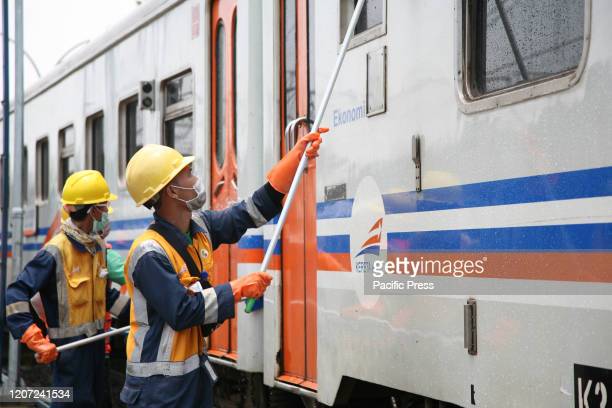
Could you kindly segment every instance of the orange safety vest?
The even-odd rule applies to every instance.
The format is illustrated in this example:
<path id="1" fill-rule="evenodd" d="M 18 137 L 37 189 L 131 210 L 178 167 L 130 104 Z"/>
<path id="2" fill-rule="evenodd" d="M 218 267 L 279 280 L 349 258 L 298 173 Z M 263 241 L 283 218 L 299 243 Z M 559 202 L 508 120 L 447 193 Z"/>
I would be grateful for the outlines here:
<path id="1" fill-rule="evenodd" d="M 93 255 L 86 251 L 79 251 L 64 233 L 59 233 L 50 240 L 43 249 L 52 255 L 56 263 L 56 273 L 59 327 L 49 327 L 48 332 L 51 339 L 71 337 L 84 334 L 88 336 L 94 335 L 103 327 L 106 308 L 106 299 L 107 279 L 102 272 L 106 267 L 105 252 L 103 248 Z"/>
<path id="2" fill-rule="evenodd" d="M 199 367 L 200 363 L 199 356 L 204 353 L 205 343 L 200 326 L 195 326 L 176 332 L 166 322 L 163 329 L 162 337 L 159 342 L 158 361 L 152 362 L 140 362 L 140 357 L 144 344 L 145 338 L 144 334 L 148 329 L 148 323 L 146 315 L 147 301 L 134 285 L 132 274 L 140 257 L 151 251 L 159 253 L 168 259 L 183 286 L 187 288 L 199 281 L 199 277 L 191 276 L 184 261 L 176 250 L 159 234 L 152 230 L 148 229 L 134 241 L 127 257 L 124 270 L 127 289 L 131 299 L 130 320 L 130 329 L 127 342 L 126 351 L 128 361 L 126 370 L 129 375 L 144 377 L 160 374 L 167 375 L 180 375 L 185 374 Z M 188 246 L 188 252 L 197 264 L 201 264 L 206 271 L 211 271 L 214 265 L 211 241 L 205 228 L 205 232 L 197 232 L 192 238 L 192 245 Z M 202 227 L 202 223 L 195 221 Z"/>

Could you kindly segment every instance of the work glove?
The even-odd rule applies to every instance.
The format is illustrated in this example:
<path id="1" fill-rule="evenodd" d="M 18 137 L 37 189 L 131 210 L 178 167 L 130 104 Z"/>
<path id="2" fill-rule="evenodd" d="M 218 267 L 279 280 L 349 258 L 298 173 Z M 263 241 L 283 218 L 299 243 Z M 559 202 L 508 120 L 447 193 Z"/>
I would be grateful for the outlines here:
<path id="1" fill-rule="evenodd" d="M 262 296 L 266 289 L 270 284 L 272 280 L 272 276 L 264 272 L 256 272 L 244 276 L 230 282 L 235 300 L 237 303 L 242 297 L 251 298 L 258 298 Z"/>
<path id="2" fill-rule="evenodd" d="M 48 364 L 56 360 L 58 355 L 57 349 L 55 344 L 51 343 L 48 337 L 43 337 L 40 328 L 35 324 L 30 325 L 21 338 L 21 342 L 25 344 L 28 348 L 36 353 L 35 356 L 37 363 L 42 364 Z"/>
<path id="3" fill-rule="evenodd" d="M 317 157 L 319 147 L 322 142 L 321 133 L 327 133 L 329 128 L 319 128 L 318 131 L 308 133 L 297 142 L 293 149 L 286 154 L 267 174 L 267 178 L 269 182 L 276 191 L 287 194 L 290 188 L 293 179 L 299 165 L 301 157 L 305 153 L 309 160 Z M 306 148 L 311 141 L 312 143 L 308 148 Z"/>

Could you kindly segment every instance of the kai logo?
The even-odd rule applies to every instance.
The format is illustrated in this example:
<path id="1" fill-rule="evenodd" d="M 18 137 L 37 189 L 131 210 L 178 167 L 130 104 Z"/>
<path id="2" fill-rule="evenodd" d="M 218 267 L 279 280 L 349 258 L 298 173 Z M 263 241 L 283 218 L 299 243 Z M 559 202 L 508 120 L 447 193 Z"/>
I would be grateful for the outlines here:
<path id="1" fill-rule="evenodd" d="M 352 272 L 350 284 L 356 295 L 361 306 L 369 309 L 375 307 L 380 298 L 379 294 L 365 294 L 366 281 L 371 278 L 376 262 L 387 262 L 387 236 L 383 228 L 390 228 L 385 218 L 385 206 L 376 180 L 371 176 L 365 176 L 357 185 L 351 211 L 351 221 L 347 226 L 350 233 L 350 256 Z"/>
<path id="2" fill-rule="evenodd" d="M 355 258 L 364 256 L 362 260 L 356 260 L 356 271 L 360 273 L 370 272 L 373 268 L 373 263 L 371 257 L 366 257 L 363 255 L 369 254 L 377 257 L 380 255 L 383 218 L 379 217 L 368 231 L 369 236 L 362 244 L 358 253 L 353 257 Z"/>
<path id="3" fill-rule="evenodd" d="M 377 257 L 380 253 L 380 246 L 382 231 L 383 218 L 381 217 L 373 224 L 369 231 L 370 234 L 372 234 L 362 245 L 359 253 L 357 253 L 356 257 L 367 253 L 376 255 Z"/>

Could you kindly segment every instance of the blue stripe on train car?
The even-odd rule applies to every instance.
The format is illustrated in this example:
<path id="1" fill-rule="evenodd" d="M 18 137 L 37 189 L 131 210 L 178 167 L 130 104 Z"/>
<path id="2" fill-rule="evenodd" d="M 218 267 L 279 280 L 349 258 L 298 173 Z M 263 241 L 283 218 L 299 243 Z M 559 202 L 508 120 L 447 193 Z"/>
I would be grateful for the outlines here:
<path id="1" fill-rule="evenodd" d="M 259 249 L 263 248 L 264 241 L 262 235 L 244 235 L 239 241 L 237 246 L 241 249 Z"/>
<path id="2" fill-rule="evenodd" d="M 482 251 L 505 252 L 556 251 L 560 252 L 571 251 L 602 251 L 607 252 L 612 250 L 612 223 L 601 223 L 597 224 L 584 224 L 494 228 L 435 231 L 409 232 L 395 232 L 387 234 L 389 252 L 425 251 L 458 251 L 477 252 Z"/>
<path id="3" fill-rule="evenodd" d="M 280 255 L 281 253 L 281 240 L 277 241 L 277 242 L 273 252 L 274 255 Z M 272 240 L 265 240 L 263 241 L 264 247 L 267 250 L 268 247 L 271 241 Z"/>
<path id="4" fill-rule="evenodd" d="M 382 195 L 386 214 L 407 213 L 440 210 L 492 206 L 573 199 L 608 196 L 612 195 L 612 167 L 598 168 L 517 178 L 492 181 L 431 189 L 426 189 L 418 193 L 412 191 Z"/>
<path id="5" fill-rule="evenodd" d="M 317 247 L 319 251 L 329 253 L 346 253 L 350 252 L 350 235 L 332 235 L 328 236 L 317 236 Z"/>

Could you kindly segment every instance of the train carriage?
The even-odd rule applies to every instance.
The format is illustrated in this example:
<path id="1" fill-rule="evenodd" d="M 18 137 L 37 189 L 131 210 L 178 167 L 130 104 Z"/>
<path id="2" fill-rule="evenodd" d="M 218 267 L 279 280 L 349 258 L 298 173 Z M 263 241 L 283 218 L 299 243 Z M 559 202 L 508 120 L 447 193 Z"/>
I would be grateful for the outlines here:
<path id="1" fill-rule="evenodd" d="M 270 406 L 295 406 L 295 394 L 306 403 L 376 406 L 515 406 L 520 407 L 607 406 L 607 392 L 612 390 L 612 152 L 611 50 L 608 44 L 612 4 L 603 0 L 446 0 L 367 0 L 322 123 L 330 127 L 319 158 L 308 166 L 270 266 L 274 279 L 260 309 L 248 315 L 237 305 L 237 318 L 225 324 L 210 337 L 209 356 L 224 375 L 245 377 L 256 390 L 261 382 L 271 390 Z M 134 238 L 151 222 L 151 212 L 134 206 L 124 183 L 125 164 L 144 143 L 164 143 L 196 156 L 195 169 L 207 182 L 210 209 L 222 209 L 252 192 L 265 181 L 266 172 L 311 124 L 331 73 L 356 0 L 150 0 L 103 36 L 76 54 L 27 91 L 25 110 L 25 259 L 29 260 L 42 245 L 58 209 L 62 184 L 72 171 L 93 167 L 104 172 L 112 191 L 118 191 L 109 242 L 125 254 Z M 369 288 L 375 267 L 408 259 L 434 265 L 461 262 L 461 277 L 432 273 L 430 283 L 439 284 L 468 275 L 469 288 L 427 295 L 426 290 L 389 294 Z M 276 219 L 260 229 L 250 231 L 236 244 L 216 250 L 212 282 L 223 282 L 258 269 L 275 227 Z M 466 264 L 480 265 L 482 273 L 467 272 Z"/>

